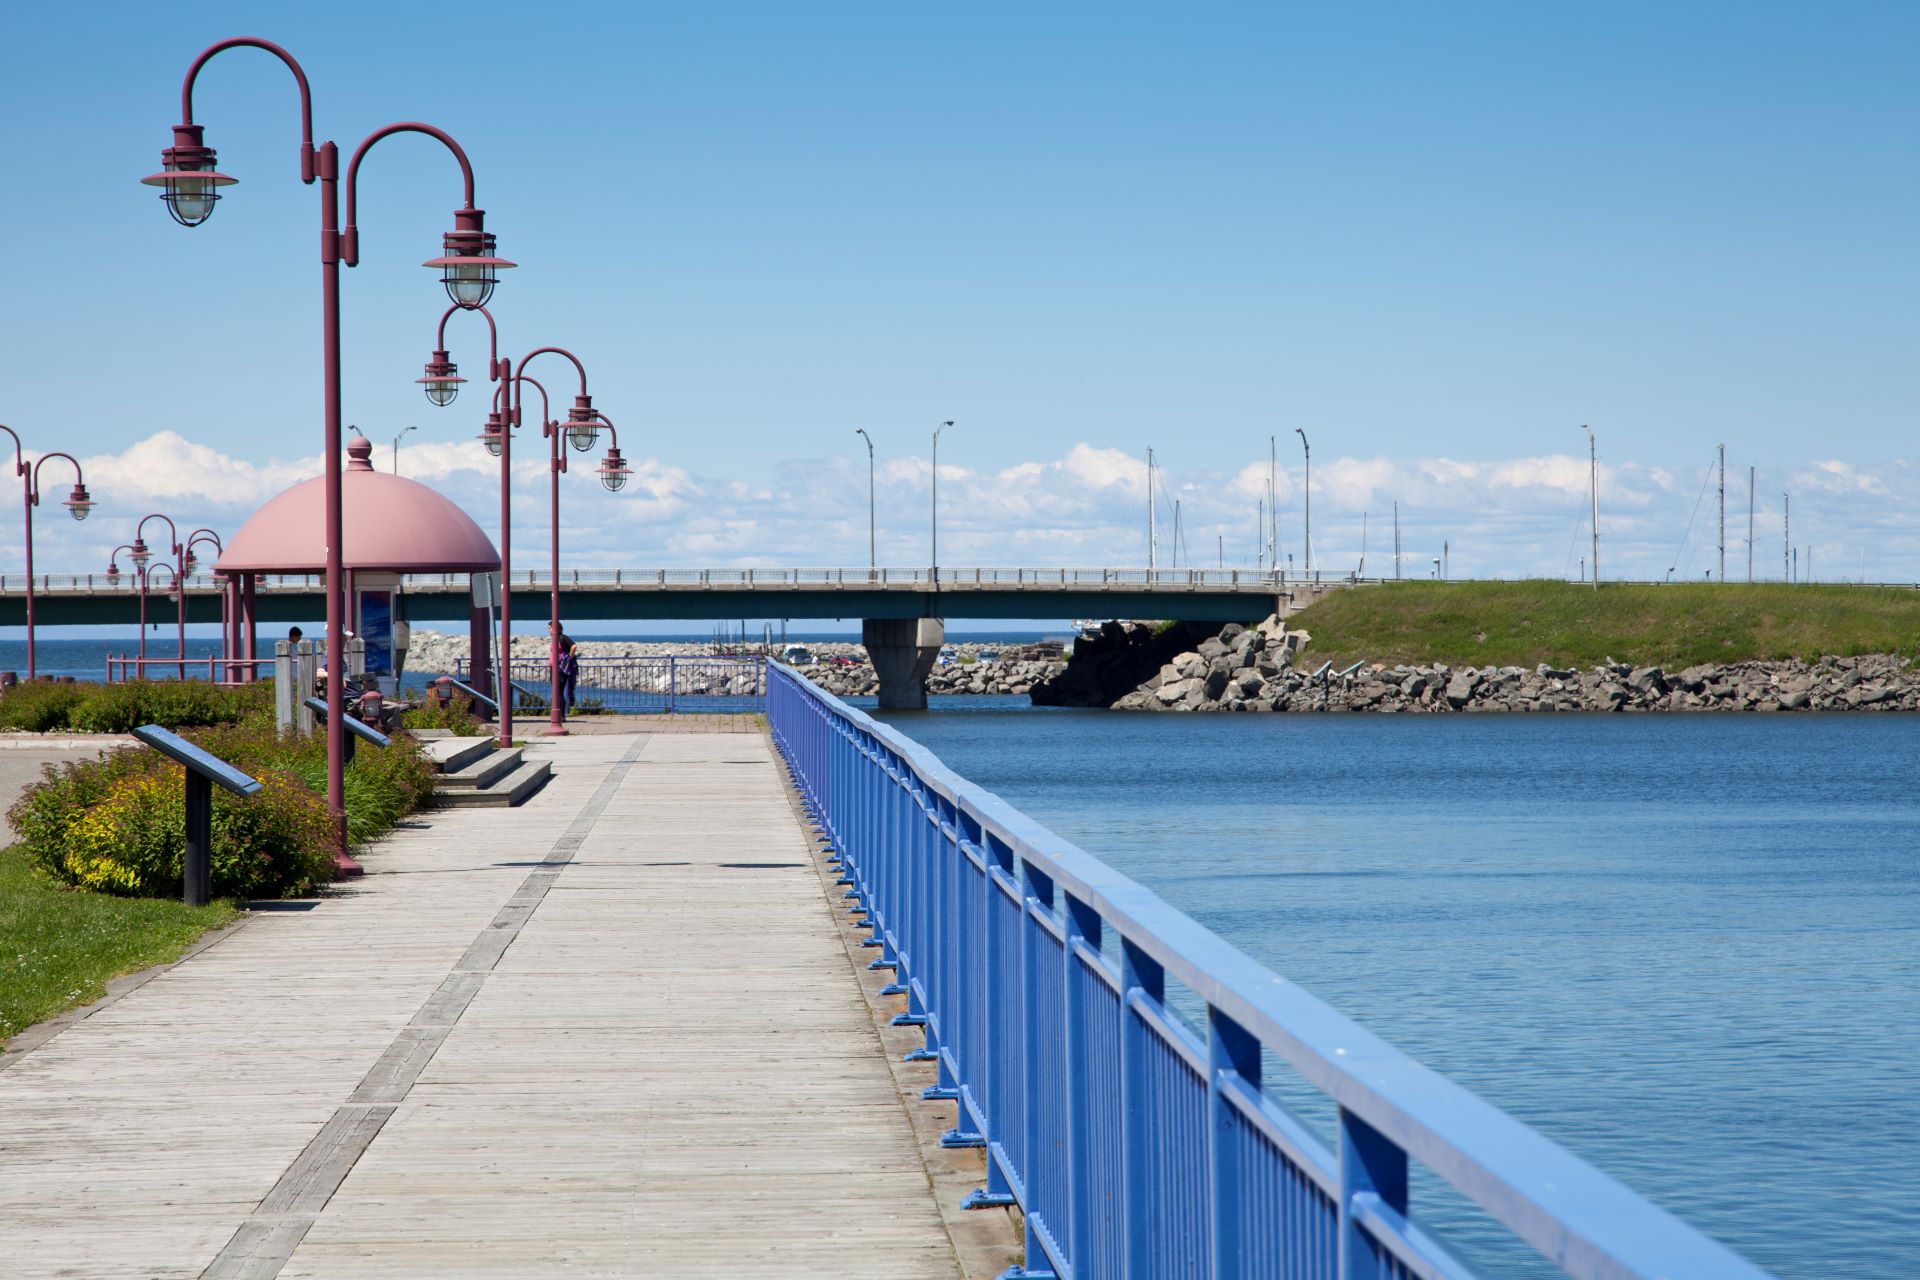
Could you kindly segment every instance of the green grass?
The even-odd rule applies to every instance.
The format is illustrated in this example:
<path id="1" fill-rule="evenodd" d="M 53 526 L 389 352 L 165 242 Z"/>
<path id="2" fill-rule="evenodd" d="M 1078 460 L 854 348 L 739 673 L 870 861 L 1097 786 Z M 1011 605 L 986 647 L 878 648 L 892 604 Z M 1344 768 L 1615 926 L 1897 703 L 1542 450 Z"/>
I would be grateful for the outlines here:
<path id="1" fill-rule="evenodd" d="M 109 978 L 173 960 L 206 931 L 230 923 L 238 914 L 232 903 L 218 902 L 203 908 L 190 908 L 176 901 L 118 897 L 75 890 L 34 872 L 17 846 L 0 850 L 0 1042 L 61 1011 L 99 999 Z"/>
<path id="2" fill-rule="evenodd" d="M 1488 665 L 1589 667 L 1606 659 L 1672 668 L 1704 663 L 1895 653 L 1911 656 L 1920 650 L 1920 591 L 1872 587 L 1766 584 L 1602 585 L 1599 590 L 1562 581 L 1533 581 L 1488 583 L 1407 582 L 1337 591 L 1294 616 L 1289 625 L 1309 632 L 1314 660 Z"/>

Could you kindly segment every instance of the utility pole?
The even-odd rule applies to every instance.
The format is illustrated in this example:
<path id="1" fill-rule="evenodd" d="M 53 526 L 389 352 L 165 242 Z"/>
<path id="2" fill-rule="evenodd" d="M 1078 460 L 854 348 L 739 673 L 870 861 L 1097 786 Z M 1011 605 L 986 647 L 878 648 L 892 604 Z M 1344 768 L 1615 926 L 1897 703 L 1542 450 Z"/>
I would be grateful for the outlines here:
<path id="1" fill-rule="evenodd" d="M 1217 534 L 1217 565 L 1220 569 L 1224 569 L 1224 534 Z"/>
<path id="2" fill-rule="evenodd" d="M 869 455 L 870 572 L 877 567 L 875 509 L 874 456 L 874 444 L 864 428 L 856 428 L 856 432 L 865 440 Z"/>
<path id="3" fill-rule="evenodd" d="M 1179 566 L 1180 547 L 1182 535 L 1181 512 L 1181 500 L 1176 498 L 1174 502 L 1174 515 L 1175 521 L 1173 533 L 1172 560 L 1172 566 L 1176 571 Z"/>
<path id="4" fill-rule="evenodd" d="M 953 425 L 953 420 L 943 422 L 936 427 L 932 435 L 932 471 L 931 508 L 932 538 L 931 542 L 932 578 L 931 586 L 933 590 L 938 591 L 937 520 L 937 448 L 939 436 L 943 430 Z"/>
<path id="5" fill-rule="evenodd" d="M 1443 541 L 1443 551 L 1441 575 L 1442 580 L 1448 580 L 1450 572 L 1449 560 L 1450 550 L 1450 541 Z"/>
<path id="6" fill-rule="evenodd" d="M 398 449 L 401 441 L 409 433 L 417 429 L 417 425 L 410 425 L 405 428 L 393 439 L 393 473 L 398 476 Z"/>
<path id="7" fill-rule="evenodd" d="M 1754 556 L 1754 502 L 1756 469 L 1750 465 L 1749 488 L 1749 526 L 1747 544 L 1748 551 L 1747 560 L 1747 580 L 1750 585 L 1753 580 Z"/>
<path id="8" fill-rule="evenodd" d="M 1147 481 L 1149 549 L 1148 560 L 1149 586 L 1156 567 L 1157 538 L 1155 522 L 1154 469 L 1153 449 L 1149 447 L 1147 451 Z"/>
<path id="9" fill-rule="evenodd" d="M 1396 499 L 1393 505 L 1394 537 L 1394 576 L 1396 581 L 1401 580 L 1401 542 Z"/>
<path id="10" fill-rule="evenodd" d="M 1270 453 L 1267 483 L 1266 514 L 1261 531 L 1266 543 L 1266 563 L 1271 566 L 1277 564 L 1277 440 L 1275 435 L 1270 434 Z"/>
<path id="11" fill-rule="evenodd" d="M 1791 584 L 1793 577 L 1793 559 L 1791 550 L 1790 527 L 1790 495 L 1783 492 L 1783 578 Z"/>
<path id="12" fill-rule="evenodd" d="M 1363 510 L 1363 532 L 1362 545 L 1358 569 L 1355 577 L 1364 577 L 1364 567 L 1367 545 L 1367 529 L 1368 513 Z"/>
<path id="13" fill-rule="evenodd" d="M 1296 431 L 1302 439 L 1305 464 L 1303 491 L 1304 515 L 1304 544 L 1303 549 L 1304 571 L 1308 580 L 1312 581 L 1313 571 L 1313 564 L 1311 552 L 1311 529 L 1310 514 L 1311 492 L 1310 445 L 1303 429 L 1297 427 Z"/>
<path id="14" fill-rule="evenodd" d="M 1724 584 L 1725 577 L 1725 446 L 1722 442 L 1718 447 L 1719 519 L 1719 549 L 1718 580 Z"/>
<path id="15" fill-rule="evenodd" d="M 1583 424 L 1583 428 L 1589 436 L 1590 454 L 1590 485 L 1592 550 L 1591 555 L 1593 588 L 1597 590 L 1599 579 L 1598 554 L 1597 499 L 1597 454 L 1594 433 L 1589 425 Z"/>

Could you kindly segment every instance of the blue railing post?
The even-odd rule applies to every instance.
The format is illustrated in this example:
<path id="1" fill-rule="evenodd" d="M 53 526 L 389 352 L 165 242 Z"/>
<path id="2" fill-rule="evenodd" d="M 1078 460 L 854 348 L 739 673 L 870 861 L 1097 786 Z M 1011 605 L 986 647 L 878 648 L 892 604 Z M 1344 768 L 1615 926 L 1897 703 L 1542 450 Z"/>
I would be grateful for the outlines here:
<path id="1" fill-rule="evenodd" d="M 1209 1201 L 1212 1223 L 1214 1280 L 1235 1280 L 1256 1277 L 1260 1260 L 1245 1256 L 1247 1225 L 1243 1220 L 1245 1207 L 1239 1192 L 1251 1171 L 1243 1167 L 1244 1144 L 1239 1136 L 1243 1126 L 1221 1087 L 1236 1076 L 1257 1093 L 1261 1082 L 1261 1051 L 1257 1040 L 1217 1009 L 1208 1008 L 1209 1043 L 1208 1080 Z"/>
<path id="2" fill-rule="evenodd" d="M 1152 1166 L 1153 1134 L 1164 1120 L 1151 1112 L 1152 1094 L 1148 1080 L 1149 1028 L 1133 1007 L 1134 1001 L 1143 997 L 1157 1004 L 1165 998 L 1164 968 L 1129 941 L 1122 940 L 1121 1022 L 1123 1146 L 1122 1159 L 1125 1194 L 1123 1210 L 1129 1280 L 1156 1280 L 1148 1268 L 1154 1234 L 1169 1225 L 1150 1222 L 1148 1207 L 1157 1170 Z"/>
<path id="3" fill-rule="evenodd" d="M 1101 945 L 1102 923 L 1096 910 L 1069 894 L 1065 895 L 1064 984 L 1064 1039 L 1062 1066 L 1068 1084 L 1066 1126 L 1067 1221 L 1064 1225 L 1064 1242 L 1078 1274 L 1085 1273 L 1091 1261 L 1095 1211 L 1090 1098 L 1096 1064 L 1090 1061 L 1084 1030 L 1089 1013 L 1083 992 L 1086 979 L 1078 976 L 1080 946 L 1097 955 Z"/>
<path id="4" fill-rule="evenodd" d="M 1404 1218 L 1409 1209 L 1409 1169 L 1407 1153 L 1358 1116 L 1342 1107 L 1339 1113 L 1339 1240 L 1338 1259 L 1340 1280 L 1392 1280 L 1399 1273 L 1384 1262 L 1355 1217 L 1356 1202 L 1369 1196 Z"/>

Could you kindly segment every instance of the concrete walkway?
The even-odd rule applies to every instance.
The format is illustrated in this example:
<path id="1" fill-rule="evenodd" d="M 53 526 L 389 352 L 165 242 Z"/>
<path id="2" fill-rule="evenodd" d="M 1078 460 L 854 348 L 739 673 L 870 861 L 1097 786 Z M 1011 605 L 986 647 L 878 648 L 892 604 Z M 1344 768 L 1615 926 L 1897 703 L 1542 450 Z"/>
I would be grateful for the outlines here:
<path id="1" fill-rule="evenodd" d="M 0 1256 L 7 1276 L 955 1276 L 957 1265 L 922 1155 L 764 735 L 676 733 L 541 741 L 557 776 L 520 810 L 436 810 L 367 853 L 368 876 L 319 901 L 265 914 L 0 1069 Z"/>

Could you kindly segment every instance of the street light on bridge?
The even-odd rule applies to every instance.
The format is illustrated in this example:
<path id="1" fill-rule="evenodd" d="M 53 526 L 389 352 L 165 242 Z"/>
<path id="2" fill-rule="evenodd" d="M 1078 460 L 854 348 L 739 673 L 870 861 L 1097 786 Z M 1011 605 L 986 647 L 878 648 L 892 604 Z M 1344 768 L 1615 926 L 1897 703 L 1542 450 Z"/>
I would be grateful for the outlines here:
<path id="1" fill-rule="evenodd" d="M 441 143 L 462 170 L 464 200 L 453 216 L 453 229 L 442 236 L 442 254 L 422 265 L 438 270 L 446 294 L 458 307 L 477 307 L 489 300 L 502 270 L 516 265 L 496 255 L 494 235 L 484 229 L 484 212 L 476 206 L 473 169 L 465 152 L 450 135 L 432 125 L 411 121 L 388 124 L 368 134 L 354 151 L 345 172 L 345 226 L 341 227 L 339 149 L 331 140 L 315 145 L 308 78 L 299 63 L 281 46 L 250 36 L 216 42 L 195 58 L 184 77 L 181 94 L 181 123 L 173 128 L 173 144 L 162 151 L 163 170 L 141 181 L 159 188 L 168 213 L 182 226 L 195 227 L 210 218 L 222 189 L 237 180 L 217 172 L 215 150 L 204 143 L 203 127 L 193 120 L 193 92 L 198 74 L 216 54 L 242 47 L 261 49 L 282 61 L 295 78 L 300 100 L 299 179 L 308 186 L 318 182 L 321 201 L 322 330 L 325 421 L 323 448 L 326 563 L 326 648 L 335 669 L 343 669 L 346 614 L 342 493 L 342 381 L 340 347 L 340 267 L 358 265 L 357 176 L 359 165 L 374 145 L 398 133 L 423 134 Z M 361 868 L 346 855 L 344 772 L 346 742 L 344 680 L 335 677 L 327 682 L 327 800 L 334 823 L 335 862 L 338 874 L 358 874 Z"/>
<path id="2" fill-rule="evenodd" d="M 870 436 L 864 428 L 856 428 L 856 434 L 860 435 L 865 442 L 869 456 L 869 513 L 870 573 L 877 568 L 875 509 L 874 460 L 874 445 Z"/>
<path id="3" fill-rule="evenodd" d="M 931 551 L 932 589 L 938 591 L 937 516 L 937 448 L 940 435 L 943 430 L 955 424 L 951 419 L 939 424 L 932 433 L 931 502 Z"/>

